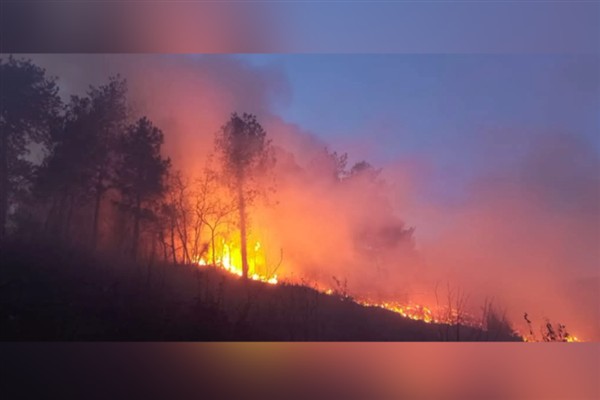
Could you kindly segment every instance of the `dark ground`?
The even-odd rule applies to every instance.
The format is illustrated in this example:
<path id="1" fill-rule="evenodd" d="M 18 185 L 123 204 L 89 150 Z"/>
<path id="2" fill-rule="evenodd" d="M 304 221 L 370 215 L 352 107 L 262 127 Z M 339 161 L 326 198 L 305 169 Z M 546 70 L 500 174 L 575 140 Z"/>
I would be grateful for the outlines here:
<path id="1" fill-rule="evenodd" d="M 80 250 L 40 244 L 34 246 L 12 243 L 1 248 L 2 267 L 0 271 L 0 340 L 11 341 L 436 341 L 457 339 L 457 328 L 410 320 L 387 310 L 362 306 L 339 296 L 322 294 L 308 287 L 295 285 L 269 285 L 258 282 L 244 282 L 239 278 L 209 267 L 203 269 L 193 266 L 158 264 L 143 266 L 89 254 Z M 460 326 L 460 340 L 469 341 L 485 340 L 514 341 L 520 338 Z"/>

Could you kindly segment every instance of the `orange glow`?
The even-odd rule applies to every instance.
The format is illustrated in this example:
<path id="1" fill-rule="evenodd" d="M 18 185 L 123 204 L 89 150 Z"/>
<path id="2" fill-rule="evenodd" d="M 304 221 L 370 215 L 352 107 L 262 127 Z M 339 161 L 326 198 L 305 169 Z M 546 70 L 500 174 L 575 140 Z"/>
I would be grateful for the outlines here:
<path id="1" fill-rule="evenodd" d="M 315 290 L 328 296 L 339 295 L 351 300 L 365 307 L 375 307 L 384 309 L 398 314 L 405 318 L 430 324 L 430 323 L 450 325 L 455 325 L 460 316 L 460 324 L 474 328 L 486 329 L 477 318 L 467 313 L 463 313 L 459 316 L 456 311 L 442 307 L 429 307 L 425 305 L 410 302 L 405 304 L 400 302 L 391 300 L 385 301 L 376 301 L 366 298 L 349 296 L 350 294 L 340 293 L 334 289 L 320 285 L 315 283 L 311 285 Z M 241 252 L 233 240 L 229 242 L 223 239 L 217 249 L 209 248 L 205 256 L 195 259 L 198 266 L 205 267 L 212 266 L 208 260 L 212 260 L 212 255 L 214 251 L 216 263 L 215 267 L 238 277 L 243 277 L 241 265 Z M 275 274 L 269 274 L 259 271 L 266 271 L 264 249 L 260 241 L 255 241 L 253 246 L 248 246 L 251 253 L 249 259 L 249 279 L 273 285 L 284 283 L 292 284 L 292 281 L 281 279 Z M 515 330 L 514 334 L 522 338 L 523 342 L 536 342 L 543 341 Z M 567 334 L 563 341 L 568 343 L 581 342 L 582 340 L 575 336 Z M 301 283 L 307 286 L 307 281 Z"/>
<path id="2" fill-rule="evenodd" d="M 195 262 L 200 266 L 208 266 L 211 264 L 206 260 L 212 260 L 214 253 L 215 266 L 231 274 L 241 277 L 243 276 L 241 257 L 241 250 L 231 242 L 227 242 L 222 238 L 220 248 L 214 248 L 210 247 L 206 256 L 198 257 L 194 257 Z M 278 283 L 278 278 L 276 274 L 260 273 L 261 270 L 266 271 L 266 266 L 264 262 L 264 255 L 261 250 L 260 242 L 256 241 L 253 247 L 252 257 L 248 257 L 249 271 L 248 277 L 252 280 L 274 285 Z"/>

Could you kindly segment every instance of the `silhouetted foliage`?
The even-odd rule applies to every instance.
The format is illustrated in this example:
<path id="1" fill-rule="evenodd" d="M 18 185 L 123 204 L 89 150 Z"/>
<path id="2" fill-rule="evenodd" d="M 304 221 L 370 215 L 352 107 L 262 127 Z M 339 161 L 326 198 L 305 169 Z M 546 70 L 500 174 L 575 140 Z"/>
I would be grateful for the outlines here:
<path id="1" fill-rule="evenodd" d="M 546 342 L 568 342 L 571 336 L 566 329 L 566 326 L 560 323 L 554 325 L 547 319 L 544 325 L 541 330 L 542 336 L 542 340 Z"/>
<path id="2" fill-rule="evenodd" d="M 382 169 L 376 169 L 369 163 L 363 160 L 354 164 L 348 173 L 348 177 L 356 179 L 359 178 L 363 178 L 368 180 L 373 183 L 376 183 L 378 179 Z"/>
<path id="3" fill-rule="evenodd" d="M 147 118 L 143 117 L 126 129 L 125 133 L 120 139 L 119 157 L 115 168 L 115 185 L 121 195 L 120 205 L 130 212 L 133 218 L 133 227 L 131 253 L 135 259 L 137 255 L 141 220 L 151 218 L 152 214 L 151 209 L 147 207 L 148 203 L 158 198 L 164 192 L 164 180 L 171 161 L 161 157 L 161 147 L 164 139 L 162 131 L 154 126 Z"/>
<path id="4" fill-rule="evenodd" d="M 104 196 L 108 190 L 115 187 L 115 176 L 119 154 L 119 141 L 125 130 L 128 114 L 126 97 L 127 87 L 125 80 L 115 75 L 107 83 L 98 87 L 91 86 L 85 97 L 73 96 L 67 107 L 64 117 L 59 129 L 54 132 L 49 148 L 50 154 L 44 162 L 40 171 L 38 182 L 39 191 L 50 199 L 45 226 L 53 232 L 69 232 L 71 217 L 75 211 L 92 210 L 89 212 L 82 212 L 81 219 L 86 215 L 91 219 L 91 231 L 78 233 L 83 237 L 88 237 L 92 248 L 96 248 Z"/>
<path id="5" fill-rule="evenodd" d="M 330 152 L 328 148 L 324 147 L 314 155 L 312 162 L 309 163 L 309 172 L 312 177 L 318 179 L 325 179 L 326 182 L 333 184 L 340 182 L 349 176 L 350 172 L 347 169 L 348 157 L 347 153 L 338 154 L 336 151 Z"/>
<path id="6" fill-rule="evenodd" d="M 91 101 L 93 115 L 96 120 L 91 138 L 94 142 L 94 151 L 90 158 L 90 167 L 92 174 L 92 190 L 94 194 L 94 209 L 92 231 L 92 245 L 95 249 L 97 243 L 102 199 L 107 190 L 114 186 L 116 162 L 118 158 L 115 154 L 117 142 L 125 127 L 127 116 L 126 94 L 127 88 L 125 80 L 117 76 L 110 79 L 108 84 L 98 87 L 91 87 L 89 93 Z"/>
<path id="7" fill-rule="evenodd" d="M 33 146 L 47 143 L 52 129 L 58 118 L 61 104 L 55 79 L 47 77 L 45 70 L 35 65 L 29 60 L 15 58 L 9 55 L 8 60 L 0 59 L 0 211 L 0 242 L 5 238 L 9 212 L 15 201 L 17 194 L 27 189 L 33 175 L 33 164 L 26 157 Z"/>

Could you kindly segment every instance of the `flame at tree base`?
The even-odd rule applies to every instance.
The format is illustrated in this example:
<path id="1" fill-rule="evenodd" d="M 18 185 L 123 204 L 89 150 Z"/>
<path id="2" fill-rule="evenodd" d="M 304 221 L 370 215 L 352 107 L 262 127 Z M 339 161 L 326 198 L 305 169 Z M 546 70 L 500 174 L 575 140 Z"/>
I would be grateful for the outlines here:
<path id="1" fill-rule="evenodd" d="M 214 256 L 215 263 L 209 263 L 205 257 L 194 257 L 195 263 L 200 266 L 212 266 L 223 270 L 231 274 L 241 277 L 243 276 L 243 269 L 232 262 L 233 257 L 231 249 L 231 246 L 224 242 L 223 242 L 220 256 Z M 257 262 L 252 262 L 249 268 L 248 278 L 254 281 L 258 281 L 269 284 L 274 285 L 278 283 L 278 279 L 276 274 L 272 274 L 268 276 L 257 272 Z M 258 252 L 261 246 L 257 241 L 254 247 L 254 251 Z M 210 249 L 211 252 L 216 251 L 215 249 Z"/>

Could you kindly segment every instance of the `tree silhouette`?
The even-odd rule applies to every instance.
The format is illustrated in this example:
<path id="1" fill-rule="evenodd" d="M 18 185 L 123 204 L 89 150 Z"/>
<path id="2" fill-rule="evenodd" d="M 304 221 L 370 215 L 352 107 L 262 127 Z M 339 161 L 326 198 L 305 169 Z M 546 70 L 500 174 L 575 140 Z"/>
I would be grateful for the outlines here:
<path id="1" fill-rule="evenodd" d="M 239 214 L 242 269 L 243 277 L 248 278 L 247 241 L 247 235 L 248 221 L 247 208 L 252 202 L 256 194 L 260 191 L 260 187 L 256 185 L 261 173 L 266 171 L 273 160 L 271 143 L 266 137 L 266 132 L 257 120 L 256 116 L 246 113 L 240 115 L 233 113 L 228 121 L 221 129 L 216 139 L 216 146 L 221 158 L 225 173 L 230 177 L 230 186 L 236 194 Z"/>
<path id="2" fill-rule="evenodd" d="M 121 204 L 130 211 L 133 217 L 133 234 L 131 252 L 133 259 L 137 257 L 140 232 L 140 224 L 142 216 L 148 214 L 149 209 L 145 208 L 146 203 L 160 196 L 164 190 L 164 179 L 170 165 L 170 160 L 161 158 L 161 148 L 163 141 L 163 132 L 153 125 L 147 118 L 143 117 L 128 127 L 120 140 L 120 156 L 117 165 L 115 180 L 121 195 Z"/>
<path id="3" fill-rule="evenodd" d="M 115 75 L 107 83 L 98 87 L 90 86 L 86 96 L 72 96 L 59 129 L 56 129 L 52 137 L 51 150 L 40 171 L 38 183 L 42 193 L 50 196 L 50 208 L 46 221 L 46 227 L 54 226 L 60 232 L 68 232 L 72 213 L 76 205 L 91 207 L 92 225 L 90 242 L 92 248 L 96 248 L 98 240 L 99 222 L 101 218 L 101 206 L 104 195 L 109 189 L 115 186 L 115 171 L 119 150 L 119 139 L 125 129 L 127 118 L 126 92 L 127 88 L 125 80 Z"/>
<path id="4" fill-rule="evenodd" d="M 350 173 L 347 169 L 348 157 L 347 153 L 339 153 L 335 151 L 331 152 L 326 146 L 316 152 L 308 166 L 307 170 L 310 175 L 314 178 L 328 183 L 334 185 L 342 181 L 348 177 Z"/>
<path id="5" fill-rule="evenodd" d="M 93 142 L 93 153 L 89 155 L 89 165 L 92 175 L 92 191 L 94 195 L 94 209 L 92 231 L 92 247 L 95 248 L 97 244 L 102 199 L 106 191 L 114 186 L 116 159 L 115 150 L 117 141 L 124 129 L 126 123 L 127 113 L 126 96 L 127 88 L 126 81 L 118 76 L 110 78 L 108 84 L 98 87 L 90 87 L 89 95 L 91 103 L 91 110 L 92 116 L 95 121 L 94 127 L 91 131 L 90 138 Z"/>
<path id="6" fill-rule="evenodd" d="M 17 192 L 30 182 L 33 172 L 33 164 L 25 158 L 29 153 L 33 145 L 47 142 L 51 129 L 59 114 L 61 104 L 55 79 L 47 77 L 45 70 L 35 65 L 30 60 L 19 59 L 9 56 L 7 61 L 0 58 L 0 242 L 6 235 L 6 229 L 9 210 Z"/>
<path id="7" fill-rule="evenodd" d="M 358 162 L 353 165 L 348 174 L 348 178 L 359 178 L 359 177 L 367 179 L 370 183 L 376 183 L 382 171 L 381 169 L 376 169 L 368 162 L 363 160 Z"/>
<path id="8" fill-rule="evenodd" d="M 44 225 L 46 232 L 56 234 L 61 238 L 67 238 L 71 223 L 72 216 L 76 207 L 90 202 L 92 189 L 91 184 L 93 176 L 90 161 L 95 148 L 95 141 L 89 137 L 95 128 L 95 122 L 91 108 L 91 99 L 87 97 L 81 97 L 73 96 L 67 106 L 59 127 L 53 131 L 52 140 L 49 147 L 50 152 L 38 170 L 36 186 L 36 194 L 49 207 L 47 211 Z"/>
<path id="9" fill-rule="evenodd" d="M 190 185 L 188 180 L 180 171 L 176 171 L 168 175 L 167 184 L 166 195 L 168 207 L 171 211 L 172 215 L 173 229 L 177 232 L 182 249 L 183 262 L 187 263 L 191 261 L 192 257 L 190 254 L 190 236 L 194 236 L 191 244 L 193 248 L 199 239 L 199 229 L 193 232 L 195 233 L 190 232 L 190 225 L 196 226 L 193 216 L 194 216 L 192 208 L 190 204 Z"/>

